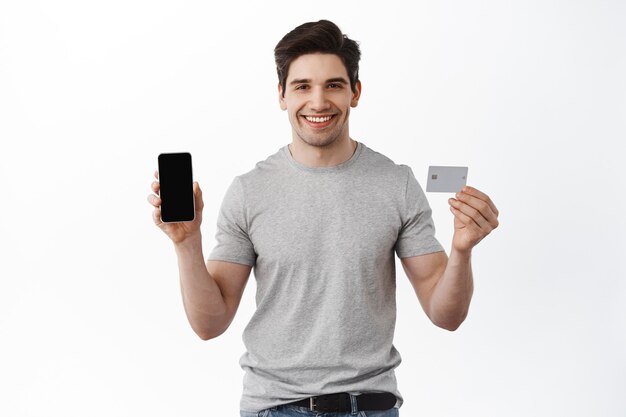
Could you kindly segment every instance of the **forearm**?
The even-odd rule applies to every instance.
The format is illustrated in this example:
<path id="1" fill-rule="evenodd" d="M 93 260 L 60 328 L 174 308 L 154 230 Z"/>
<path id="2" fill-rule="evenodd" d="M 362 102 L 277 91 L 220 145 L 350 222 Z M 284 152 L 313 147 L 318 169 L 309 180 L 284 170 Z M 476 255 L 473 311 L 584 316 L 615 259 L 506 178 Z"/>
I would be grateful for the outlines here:
<path id="1" fill-rule="evenodd" d="M 216 282 L 210 275 L 206 266 L 202 250 L 201 234 L 199 233 L 175 245 L 178 261 L 181 290 L 185 309 L 189 322 L 196 333 L 201 337 L 212 334 L 220 330 L 223 324 L 220 318 L 225 316 L 226 306 L 219 287 Z"/>
<path id="2" fill-rule="evenodd" d="M 434 288 L 430 301 L 430 319 L 438 326 L 450 330 L 456 330 L 467 316 L 473 292 L 473 279 L 471 265 L 471 251 L 462 253 L 453 249 L 444 272 Z"/>

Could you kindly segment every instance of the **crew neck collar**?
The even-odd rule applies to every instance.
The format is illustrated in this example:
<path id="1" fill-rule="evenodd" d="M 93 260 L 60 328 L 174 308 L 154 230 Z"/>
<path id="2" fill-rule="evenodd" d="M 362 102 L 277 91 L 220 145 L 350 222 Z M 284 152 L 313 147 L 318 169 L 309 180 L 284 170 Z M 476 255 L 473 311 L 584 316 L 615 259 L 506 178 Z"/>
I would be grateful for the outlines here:
<path id="1" fill-rule="evenodd" d="M 364 144 L 363 146 L 360 141 L 356 141 L 357 145 L 355 150 L 351 157 L 347 160 L 340 164 L 334 166 L 326 167 L 310 167 L 303 164 L 295 160 L 291 154 L 288 145 L 283 146 L 281 149 L 283 154 L 291 165 L 295 168 L 302 171 L 313 173 L 325 173 L 338 172 L 346 169 L 356 162 L 360 155 L 363 149 Z"/>

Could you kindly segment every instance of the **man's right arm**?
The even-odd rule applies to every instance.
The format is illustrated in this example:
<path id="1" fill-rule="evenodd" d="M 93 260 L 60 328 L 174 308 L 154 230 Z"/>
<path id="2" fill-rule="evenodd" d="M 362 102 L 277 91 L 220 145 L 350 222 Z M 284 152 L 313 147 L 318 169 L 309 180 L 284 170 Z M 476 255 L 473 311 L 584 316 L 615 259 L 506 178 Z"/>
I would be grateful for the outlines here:
<path id="1" fill-rule="evenodd" d="M 205 266 L 202 250 L 201 236 L 199 232 L 175 245 L 179 268 L 181 289 L 184 307 L 189 323 L 196 334 L 203 340 L 208 340 L 216 337 L 225 332 L 232 322 L 241 300 L 252 267 L 247 265 L 220 261 L 208 261 Z"/>
<path id="2" fill-rule="evenodd" d="M 214 338 L 226 331 L 233 319 L 238 307 L 246 284 L 252 268 L 251 266 L 228 262 L 216 261 L 208 261 L 205 266 L 202 249 L 201 228 L 203 205 L 202 192 L 198 183 L 193 183 L 195 202 L 195 216 L 193 221 L 176 223 L 164 223 L 161 218 L 161 199 L 157 194 L 160 190 L 158 171 L 154 171 L 155 180 L 151 186 L 154 193 L 148 196 L 148 201 L 154 208 L 152 215 L 154 223 L 173 241 L 178 259 L 181 290 L 185 311 L 191 326 L 198 336 L 204 340 Z"/>

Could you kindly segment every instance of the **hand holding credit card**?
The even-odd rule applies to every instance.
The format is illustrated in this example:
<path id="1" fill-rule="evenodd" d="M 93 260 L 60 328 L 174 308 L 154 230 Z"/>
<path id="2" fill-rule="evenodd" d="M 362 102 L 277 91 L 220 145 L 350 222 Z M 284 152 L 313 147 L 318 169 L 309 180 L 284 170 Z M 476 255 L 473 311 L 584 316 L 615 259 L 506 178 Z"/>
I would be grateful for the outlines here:
<path id="1" fill-rule="evenodd" d="M 462 254 L 467 254 L 486 236 L 499 225 L 498 217 L 499 211 L 489 196 L 480 190 L 466 185 L 468 167 L 448 166 L 429 166 L 426 192 L 447 192 L 456 194 L 448 199 L 449 207 L 454 216 L 454 233 L 452 243 L 452 249 Z"/>
<path id="2" fill-rule="evenodd" d="M 455 193 L 460 191 L 466 185 L 467 179 L 468 167 L 448 166 L 430 166 L 428 173 L 426 192 L 450 192 Z"/>

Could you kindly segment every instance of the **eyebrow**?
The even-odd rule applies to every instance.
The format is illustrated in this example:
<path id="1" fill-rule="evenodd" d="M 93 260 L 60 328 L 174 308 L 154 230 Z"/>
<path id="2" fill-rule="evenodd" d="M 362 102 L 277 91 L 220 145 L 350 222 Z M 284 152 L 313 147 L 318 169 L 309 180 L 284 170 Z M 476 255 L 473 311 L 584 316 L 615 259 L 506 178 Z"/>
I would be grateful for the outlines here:
<path id="1" fill-rule="evenodd" d="M 325 83 L 337 83 L 348 84 L 348 82 L 345 78 L 341 77 L 334 77 L 336 78 L 331 78 L 326 80 Z M 291 85 L 306 83 L 311 83 L 312 79 L 294 79 L 288 84 Z"/>

